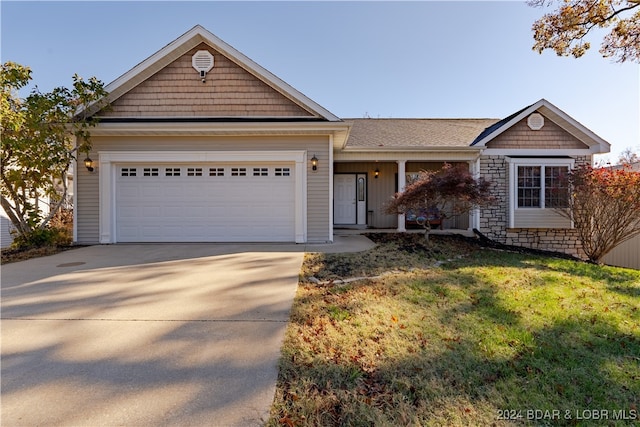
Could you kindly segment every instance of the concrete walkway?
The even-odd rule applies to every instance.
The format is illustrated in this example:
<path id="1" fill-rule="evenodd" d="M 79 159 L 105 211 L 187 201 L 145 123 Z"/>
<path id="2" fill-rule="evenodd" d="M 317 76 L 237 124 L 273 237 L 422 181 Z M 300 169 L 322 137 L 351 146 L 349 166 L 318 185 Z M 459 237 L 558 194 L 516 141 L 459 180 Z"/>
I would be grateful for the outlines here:
<path id="1" fill-rule="evenodd" d="M 239 426 L 261 425 L 268 417 L 277 378 L 277 364 L 302 261 L 304 251 L 346 252 L 366 249 L 374 245 L 363 236 L 343 236 L 330 245 L 286 245 L 161 244 L 96 246 L 76 249 L 55 255 L 2 266 L 2 321 L 1 424 L 8 426 Z"/>

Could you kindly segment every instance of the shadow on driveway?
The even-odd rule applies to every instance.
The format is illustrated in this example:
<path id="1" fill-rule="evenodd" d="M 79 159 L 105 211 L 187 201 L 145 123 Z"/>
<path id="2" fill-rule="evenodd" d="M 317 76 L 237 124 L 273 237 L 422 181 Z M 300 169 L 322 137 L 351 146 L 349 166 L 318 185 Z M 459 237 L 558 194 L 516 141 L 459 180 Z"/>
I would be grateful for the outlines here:
<path id="1" fill-rule="evenodd" d="M 255 246 L 187 244 L 175 245 L 119 245 L 86 247 L 47 257 L 2 266 L 2 423 L 11 426 L 54 425 L 74 426 L 259 425 L 267 418 L 275 389 L 278 359 L 303 257 L 303 252 L 255 251 Z"/>

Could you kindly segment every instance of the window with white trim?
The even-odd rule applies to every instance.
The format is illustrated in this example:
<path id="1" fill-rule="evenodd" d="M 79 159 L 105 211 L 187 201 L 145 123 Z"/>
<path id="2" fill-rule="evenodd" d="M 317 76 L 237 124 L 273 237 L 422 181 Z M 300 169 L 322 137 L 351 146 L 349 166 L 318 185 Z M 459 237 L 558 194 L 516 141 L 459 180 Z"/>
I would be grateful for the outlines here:
<path id="1" fill-rule="evenodd" d="M 209 176 L 224 176 L 224 168 L 209 168 Z"/>
<path id="2" fill-rule="evenodd" d="M 509 167 L 509 228 L 570 228 L 571 224 L 567 219 L 555 213 L 555 209 L 566 209 L 569 205 L 568 173 L 573 168 L 575 160 L 571 158 L 526 158 L 506 157 Z"/>
<path id="3" fill-rule="evenodd" d="M 517 208 L 564 208 L 568 207 L 568 191 L 567 178 L 569 170 L 569 166 L 549 166 L 542 165 L 538 166 L 517 166 Z"/>

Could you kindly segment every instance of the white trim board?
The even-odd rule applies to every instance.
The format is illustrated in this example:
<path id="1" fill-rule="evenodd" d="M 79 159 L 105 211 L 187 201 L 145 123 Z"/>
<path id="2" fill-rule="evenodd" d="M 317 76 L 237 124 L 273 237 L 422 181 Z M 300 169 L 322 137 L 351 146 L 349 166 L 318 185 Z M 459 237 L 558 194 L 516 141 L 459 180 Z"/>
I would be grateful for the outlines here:
<path id="1" fill-rule="evenodd" d="M 515 216 L 517 211 L 522 210 L 527 210 L 532 208 L 519 208 L 517 205 L 517 166 L 566 166 L 570 170 L 574 168 L 575 164 L 575 159 L 571 158 L 518 158 L 506 157 L 505 160 L 507 164 L 508 178 L 508 219 L 507 224 L 508 228 L 515 228 L 515 224 L 516 220 Z M 538 212 L 544 213 L 545 212 L 554 211 L 554 209 L 541 207 L 543 208 L 534 208 Z M 540 178 L 543 189 L 540 197 L 544 197 L 544 175 Z M 523 227 L 526 228 L 539 228 L 537 227 Z M 574 223 L 571 223 L 571 229 Z"/>
<path id="2" fill-rule="evenodd" d="M 145 162 L 154 163 L 239 162 L 257 161 L 262 162 L 295 162 L 294 172 L 295 176 L 295 221 L 294 230 L 296 243 L 305 243 L 307 239 L 307 170 L 306 166 L 307 158 L 307 152 L 301 151 L 183 151 L 156 151 L 152 152 L 138 151 L 100 151 L 98 163 L 99 183 L 99 243 L 104 244 L 116 243 L 116 204 L 115 195 L 116 165 L 126 163 L 141 163 Z"/>
<path id="3" fill-rule="evenodd" d="M 477 147 L 485 147 L 487 143 L 495 138 L 532 113 L 537 111 L 548 118 L 566 131 L 571 134 L 590 147 L 592 153 L 606 153 L 610 151 L 610 144 L 554 105 L 545 99 L 540 100 L 524 109 L 510 120 L 488 135 L 473 145 Z"/>
<path id="4" fill-rule="evenodd" d="M 205 43 L 225 56 L 242 68 L 315 116 L 331 121 L 340 121 L 339 118 L 258 64 L 210 32 L 200 25 L 196 25 L 188 31 L 107 85 L 105 89 L 109 92 L 107 99 L 112 102 L 149 77 L 201 43 Z M 98 103 L 94 103 L 86 109 L 91 113 L 95 113 L 94 109 Z"/>

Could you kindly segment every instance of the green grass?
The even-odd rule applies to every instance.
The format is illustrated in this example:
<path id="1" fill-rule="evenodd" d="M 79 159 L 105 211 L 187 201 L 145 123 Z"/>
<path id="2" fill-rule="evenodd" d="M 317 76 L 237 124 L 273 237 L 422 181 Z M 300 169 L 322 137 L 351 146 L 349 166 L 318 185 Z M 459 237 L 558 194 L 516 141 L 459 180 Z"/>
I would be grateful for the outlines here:
<path id="1" fill-rule="evenodd" d="M 610 418 L 603 425 L 637 425 L 640 421 L 640 271 L 598 266 L 565 260 L 486 250 L 466 251 L 466 256 L 436 268 L 417 268 L 372 280 L 341 286 L 300 284 L 283 348 L 278 386 L 269 425 L 357 426 L 372 425 L 602 425 L 603 421 L 577 419 L 606 409 Z M 339 256 L 308 256 L 306 271 L 329 270 Z M 499 420 L 507 409 L 524 418 L 516 420 Z M 561 419 L 539 419 L 546 411 L 560 411 Z M 636 420 L 612 420 L 620 411 Z"/>

